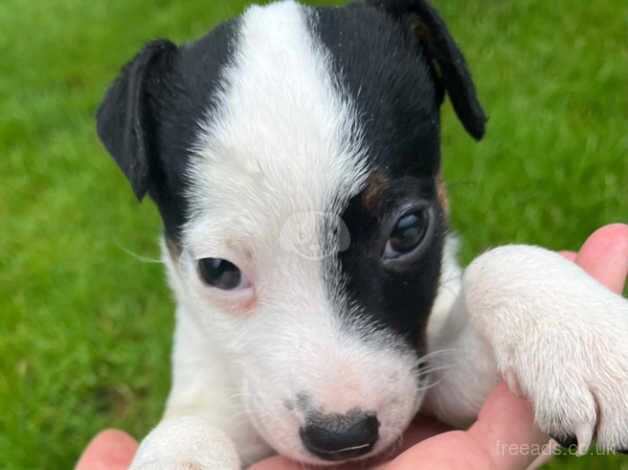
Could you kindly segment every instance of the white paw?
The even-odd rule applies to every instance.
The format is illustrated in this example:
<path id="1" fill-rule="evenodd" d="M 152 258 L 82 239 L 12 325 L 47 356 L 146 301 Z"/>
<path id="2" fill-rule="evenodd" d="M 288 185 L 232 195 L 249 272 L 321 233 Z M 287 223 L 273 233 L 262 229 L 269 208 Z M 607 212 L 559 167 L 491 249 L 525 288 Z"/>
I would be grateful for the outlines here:
<path id="1" fill-rule="evenodd" d="M 579 454 L 586 454 L 594 438 L 600 450 L 628 451 L 628 301 L 608 290 L 575 265 L 550 251 L 530 246 L 507 246 L 490 251 L 474 261 L 465 274 L 465 300 L 476 329 L 491 345 L 500 371 L 511 387 L 528 398 L 534 409 L 536 420 L 541 429 L 563 444 L 577 445 Z"/>
<path id="2" fill-rule="evenodd" d="M 236 449 L 233 443 L 224 432 L 208 424 L 204 418 L 195 416 L 164 419 L 142 442 L 131 466 L 131 470 L 240 470 L 241 464 Z"/>

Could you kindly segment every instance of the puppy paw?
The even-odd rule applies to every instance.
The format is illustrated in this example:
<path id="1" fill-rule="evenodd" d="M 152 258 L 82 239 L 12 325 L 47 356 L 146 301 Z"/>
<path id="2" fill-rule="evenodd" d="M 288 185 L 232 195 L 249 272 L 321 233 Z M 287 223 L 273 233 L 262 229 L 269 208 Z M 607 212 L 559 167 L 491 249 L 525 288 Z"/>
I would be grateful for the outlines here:
<path id="1" fill-rule="evenodd" d="M 499 369 L 511 387 L 528 398 L 533 406 L 536 420 L 541 429 L 563 445 L 576 446 L 579 454 L 586 454 L 595 439 L 600 451 L 620 451 L 628 449 L 628 301 L 605 288 L 578 267 L 552 252 L 535 247 L 509 246 L 490 251 L 474 261 L 465 274 L 465 301 L 476 328 L 491 346 Z"/>
<path id="2" fill-rule="evenodd" d="M 530 352 L 516 351 L 513 355 L 517 358 L 509 361 L 511 369 L 516 371 L 522 393 L 528 398 L 533 407 L 536 421 L 540 428 L 563 446 L 577 449 L 578 455 L 585 455 L 595 439 L 599 450 L 604 451 L 621 451 L 628 448 L 628 397 L 626 393 L 628 382 L 628 369 L 615 361 L 621 356 L 616 354 L 610 362 L 607 355 L 593 354 L 586 360 L 583 355 L 577 354 L 582 360 L 579 366 L 566 357 L 557 357 L 551 360 L 539 362 L 535 354 Z"/>
<path id="3" fill-rule="evenodd" d="M 240 470 L 241 464 L 236 449 L 233 443 L 224 432 L 208 424 L 204 418 L 195 416 L 186 416 L 175 418 L 169 418 L 163 421 L 155 428 L 149 434 L 142 442 L 131 466 L 131 470 L 207 470 Z"/>

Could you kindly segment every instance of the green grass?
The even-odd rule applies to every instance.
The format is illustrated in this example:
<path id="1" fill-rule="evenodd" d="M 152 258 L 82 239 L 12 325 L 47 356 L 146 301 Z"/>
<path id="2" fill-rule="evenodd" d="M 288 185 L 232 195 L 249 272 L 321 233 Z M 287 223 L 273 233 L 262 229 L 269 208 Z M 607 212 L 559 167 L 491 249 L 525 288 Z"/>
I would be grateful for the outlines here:
<path id="1" fill-rule="evenodd" d="M 96 140 L 92 116 L 105 88 L 118 69 L 148 39 L 166 36 L 180 41 L 193 39 L 221 20 L 240 12 L 245 1 L 88 0 L 1 0 L 0 15 L 0 467 L 9 469 L 34 468 L 70 468 L 90 436 L 105 426 L 117 426 L 140 437 L 158 420 L 169 385 L 169 353 L 173 323 L 172 306 L 160 264 L 143 262 L 131 253 L 150 258 L 158 257 L 156 240 L 161 224 L 151 204 L 137 205 L 124 179 Z M 463 236 L 464 261 L 487 247 L 508 242 L 538 243 L 551 248 L 576 248 L 596 226 L 628 219 L 628 47 L 626 43 L 626 6 L 622 0 L 566 2 L 542 0 L 436 0 L 467 55 L 490 119 L 487 137 L 480 145 L 472 143 L 447 107 L 444 117 L 444 162 L 450 184 L 455 229 Z M 628 468 L 628 459 L 613 458 L 558 459 L 551 468 Z"/>

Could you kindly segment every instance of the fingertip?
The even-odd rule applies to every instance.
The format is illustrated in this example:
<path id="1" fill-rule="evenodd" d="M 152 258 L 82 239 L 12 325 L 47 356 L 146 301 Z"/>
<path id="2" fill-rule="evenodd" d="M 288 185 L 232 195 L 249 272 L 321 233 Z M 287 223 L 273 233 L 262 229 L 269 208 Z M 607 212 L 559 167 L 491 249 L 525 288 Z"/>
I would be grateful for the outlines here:
<path id="1" fill-rule="evenodd" d="M 625 239 L 623 240 L 628 240 L 628 224 L 624 223 L 611 223 L 613 224 L 608 224 L 600 228 L 593 233 L 596 234 L 607 234 L 614 237 L 619 237 Z"/>
<path id="2" fill-rule="evenodd" d="M 487 399 L 479 415 L 477 422 L 467 431 L 491 457 L 497 468 L 524 468 L 533 462 L 536 456 L 531 452 L 523 451 L 533 445 L 541 447 L 549 441 L 548 437 L 539 430 L 534 421 L 534 412 L 526 399 L 517 397 L 512 394 L 505 383 L 501 383 L 493 391 Z"/>
<path id="3" fill-rule="evenodd" d="M 294 462 L 280 456 L 275 456 L 270 458 L 266 459 L 261 462 L 255 464 L 248 468 L 248 470 L 298 470 L 303 467 L 298 465 Z"/>
<path id="4" fill-rule="evenodd" d="M 595 247 L 601 245 L 610 245 L 624 251 L 628 249 L 628 224 L 618 223 L 606 225 L 598 229 L 591 234 L 581 248 L 580 253 L 588 250 L 591 246 Z"/>
<path id="5" fill-rule="evenodd" d="M 401 452 L 406 450 L 420 442 L 442 433 L 451 431 L 451 428 L 433 418 L 425 416 L 418 415 L 403 435 L 399 445 L 399 451 Z"/>
<path id="6" fill-rule="evenodd" d="M 475 440 L 468 432 L 460 431 L 450 431 L 435 436 L 413 447 L 399 456 L 394 460 L 376 468 L 376 470 L 400 470 L 433 469 L 450 470 L 463 468 L 467 470 L 485 470 L 495 468 L 490 456 Z"/>
<path id="7" fill-rule="evenodd" d="M 114 442 L 117 446 L 132 447 L 137 447 L 137 442 L 132 436 L 125 432 L 120 430 L 114 429 L 108 429 L 103 431 L 98 434 L 93 438 L 92 442 L 106 442 L 114 444 Z"/>
<path id="8" fill-rule="evenodd" d="M 620 294 L 624 288 L 628 271 L 628 225 L 618 223 L 604 226 L 593 233 L 583 245 L 577 257 L 576 263 L 609 289 Z"/>
<path id="9" fill-rule="evenodd" d="M 472 428 L 479 424 L 486 422 L 504 424 L 511 423 L 514 417 L 519 421 L 533 422 L 533 412 L 528 402 L 525 398 L 515 396 L 509 389 L 506 382 L 502 382 L 496 386 L 486 400 L 480 412 L 477 422 Z"/>
<path id="10" fill-rule="evenodd" d="M 127 433 L 118 430 L 110 429 L 101 432 L 90 441 L 80 458 L 76 466 L 76 470 L 93 470 L 98 469 L 119 470 L 128 468 L 132 461 L 138 446 L 137 441 Z"/>

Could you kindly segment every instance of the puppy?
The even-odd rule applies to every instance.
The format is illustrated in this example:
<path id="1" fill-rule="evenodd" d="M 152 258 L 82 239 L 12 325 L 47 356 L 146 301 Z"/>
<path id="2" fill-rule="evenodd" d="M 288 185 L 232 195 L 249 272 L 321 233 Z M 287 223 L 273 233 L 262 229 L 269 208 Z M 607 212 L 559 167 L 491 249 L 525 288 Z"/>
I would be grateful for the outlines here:
<path id="1" fill-rule="evenodd" d="M 107 93 L 97 113 L 98 134 L 141 200 L 147 193 L 159 208 L 165 229 L 163 256 L 178 306 L 173 358 L 173 384 L 163 420 L 142 443 L 133 468 L 240 468 L 275 452 L 307 464 L 326 464 L 369 458 L 395 444 L 419 409 L 457 427 L 473 422 L 485 397 L 502 377 L 532 403 L 538 425 L 561 442 L 575 441 L 584 454 L 595 437 L 603 450 L 628 449 L 628 304 L 556 254 L 532 246 L 506 246 L 484 253 L 463 272 L 455 261 L 456 242 L 448 232 L 446 191 L 440 176 L 440 107 L 446 93 L 466 130 L 476 139 L 483 137 L 486 119 L 463 57 L 438 13 L 425 0 L 369 0 L 339 8 L 313 8 L 287 0 L 249 8 L 242 16 L 222 24 L 195 43 L 178 46 L 167 40 L 152 41 L 127 65 Z"/>

